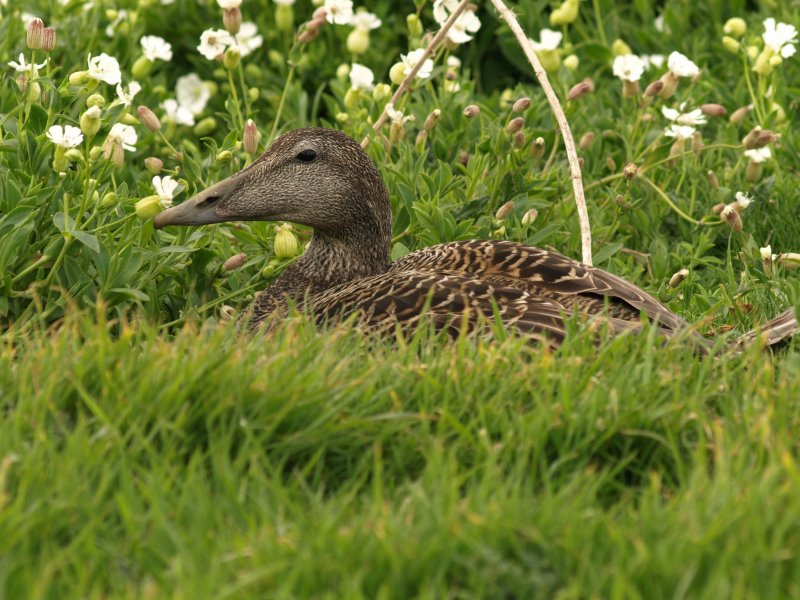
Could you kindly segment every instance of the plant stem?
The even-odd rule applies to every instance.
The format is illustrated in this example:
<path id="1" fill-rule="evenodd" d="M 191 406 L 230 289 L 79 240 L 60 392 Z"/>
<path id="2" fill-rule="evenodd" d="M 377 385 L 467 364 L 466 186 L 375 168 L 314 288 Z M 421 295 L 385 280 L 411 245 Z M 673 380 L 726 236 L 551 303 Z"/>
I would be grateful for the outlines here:
<path id="1" fill-rule="evenodd" d="M 274 139 L 277 131 L 288 91 L 294 75 L 295 68 L 295 64 L 292 60 L 281 95 L 271 131 L 267 139 L 267 146 L 269 146 Z"/>

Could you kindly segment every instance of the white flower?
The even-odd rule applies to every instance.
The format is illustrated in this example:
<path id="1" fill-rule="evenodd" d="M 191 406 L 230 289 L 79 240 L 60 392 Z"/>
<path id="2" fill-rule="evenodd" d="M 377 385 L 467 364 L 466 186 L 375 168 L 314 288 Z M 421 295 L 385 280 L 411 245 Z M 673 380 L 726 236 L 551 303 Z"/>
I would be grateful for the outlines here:
<path id="1" fill-rule="evenodd" d="M 218 56 L 224 53 L 227 47 L 235 44 L 235 40 L 228 31 L 217 29 L 207 29 L 201 35 L 201 42 L 197 49 L 203 56 L 209 60 L 214 60 Z"/>
<path id="2" fill-rule="evenodd" d="M 116 59 L 104 53 L 93 58 L 89 53 L 88 60 L 88 76 L 92 79 L 104 82 L 111 85 L 115 85 L 121 82 L 121 73 L 119 65 Z"/>
<path id="3" fill-rule="evenodd" d="M 699 72 L 699 67 L 684 55 L 678 52 L 672 52 L 669 56 L 667 62 L 669 70 L 675 77 L 695 77 Z"/>
<path id="4" fill-rule="evenodd" d="M 463 44 L 473 39 L 472 35 L 480 29 L 481 23 L 479 18 L 470 10 L 465 10 L 458 18 L 447 33 L 447 38 L 452 42 L 456 44 Z M 459 0 L 435 0 L 433 8 L 434 18 L 440 26 L 444 24 L 460 4 Z"/>
<path id="5" fill-rule="evenodd" d="M 635 55 L 630 54 L 626 55 L 621 55 L 616 57 L 613 64 L 613 74 L 624 81 L 635 82 L 639 81 L 644 71 L 645 66 L 643 60 Z"/>
<path id="6" fill-rule="evenodd" d="M 784 23 L 776 23 L 775 18 L 767 18 L 764 22 L 765 32 L 761 35 L 766 47 L 767 47 L 784 58 L 788 58 L 795 54 L 796 50 L 794 44 L 798 43 L 798 32 L 794 26 Z"/>
<path id="7" fill-rule="evenodd" d="M 673 121 L 680 125 L 695 126 L 706 124 L 707 120 L 700 109 L 695 109 L 687 113 L 682 112 L 687 104 L 685 102 L 680 104 L 678 109 L 662 107 L 662 113 L 664 117 L 671 121 Z"/>
<path id="8" fill-rule="evenodd" d="M 771 250 L 771 245 L 767 245 L 767 246 L 760 248 L 760 254 L 763 260 L 767 261 L 771 261 L 773 259 L 772 248 Z"/>
<path id="9" fill-rule="evenodd" d="M 369 31 L 377 28 L 381 26 L 382 22 L 375 14 L 365 11 L 358 11 L 351 18 L 349 24 L 357 30 L 364 31 Z"/>
<path id="10" fill-rule="evenodd" d="M 157 60 L 170 61 L 173 57 L 171 44 L 167 42 L 161 37 L 149 35 L 151 36 L 143 36 L 140 41 L 144 56 L 152 62 Z"/>
<path id="11" fill-rule="evenodd" d="M 448 68 L 453 69 L 451 70 L 456 70 L 460 68 L 462 63 L 460 59 L 454 55 L 449 55 L 446 62 Z"/>
<path id="12" fill-rule="evenodd" d="M 344 25 L 349 24 L 353 14 L 353 4 L 352 0 L 325 0 L 323 7 L 324 7 L 326 19 L 329 23 Z"/>
<path id="13" fill-rule="evenodd" d="M 686 125 L 681 125 L 673 124 L 665 130 L 665 136 L 669 137 L 673 137 L 679 140 L 690 140 L 696 131 L 696 128 Z"/>
<path id="14" fill-rule="evenodd" d="M 749 158 L 752 162 L 757 163 L 762 163 L 771 158 L 771 152 L 770 148 L 765 146 L 761 148 L 748 150 L 744 152 L 744 155 Z"/>
<path id="15" fill-rule="evenodd" d="M 273 0 L 276 4 L 290 6 L 295 5 L 293 4 L 297 1 L 295 0 Z"/>
<path id="16" fill-rule="evenodd" d="M 161 105 L 165 112 L 165 120 L 173 122 L 180 125 L 193 126 L 195 125 L 194 116 L 189 108 L 181 105 L 174 99 L 166 99 Z"/>
<path id="17" fill-rule="evenodd" d="M 656 30 L 661 33 L 665 32 L 665 22 L 664 15 L 662 14 L 655 18 L 653 23 Z"/>
<path id="18" fill-rule="evenodd" d="M 32 63 L 26 63 L 24 55 L 21 53 L 19 56 L 19 62 L 11 61 L 7 64 L 16 70 L 15 71 L 28 74 L 34 79 L 38 77 L 38 70 L 46 66 L 48 59 L 44 62 L 40 64 Z"/>
<path id="19" fill-rule="evenodd" d="M 753 198 L 749 196 L 743 192 L 737 192 L 735 195 L 735 201 L 738 205 L 741 210 L 745 209 L 753 202 Z"/>
<path id="20" fill-rule="evenodd" d="M 126 107 L 131 105 L 136 94 L 142 89 L 140 84 L 135 81 L 131 81 L 128 87 L 127 91 L 125 91 L 121 83 L 117 85 L 116 89 L 117 95 L 120 100 Z"/>
<path id="21" fill-rule="evenodd" d="M 532 45 L 534 50 L 538 52 L 543 51 L 552 51 L 557 49 L 561 42 L 563 37 L 562 33 L 551 30 L 547 28 L 543 28 L 540 32 L 541 41 L 530 39 L 529 40 Z"/>
<path id="22" fill-rule="evenodd" d="M 388 117 L 392 123 L 402 124 L 409 121 L 414 121 L 415 117 L 412 115 L 408 116 L 404 116 L 402 112 L 394 109 L 393 103 L 388 103 L 385 108 Z"/>
<path id="23" fill-rule="evenodd" d="M 197 74 L 192 73 L 178 78 L 176 85 L 177 104 L 186 108 L 194 115 L 201 113 L 205 108 L 211 94 L 209 90 Z"/>
<path id="24" fill-rule="evenodd" d="M 170 176 L 158 177 L 160 176 L 153 176 L 152 183 L 164 209 L 172 205 L 176 189 L 180 184 L 176 181 L 172 180 Z"/>
<path id="25" fill-rule="evenodd" d="M 235 36 L 235 43 L 239 50 L 242 57 L 246 56 L 263 45 L 263 38 L 258 32 L 256 24 L 252 22 L 243 22 L 240 27 L 240 31 Z"/>
<path id="26" fill-rule="evenodd" d="M 76 147 L 82 143 L 83 139 L 83 135 L 78 127 L 67 125 L 63 127 L 59 125 L 53 125 L 47 131 L 46 136 L 50 141 L 59 146 L 66 149 Z"/>
<path id="27" fill-rule="evenodd" d="M 241 6 L 242 0 L 217 0 L 218 5 L 223 9 L 229 9 L 238 8 Z"/>
<path id="28" fill-rule="evenodd" d="M 349 75 L 352 88 L 364 91 L 369 91 L 373 90 L 374 74 L 369 68 L 357 63 L 353 63 L 351 67 Z"/>
<path id="29" fill-rule="evenodd" d="M 659 69 L 662 67 L 665 61 L 665 57 L 660 54 L 654 54 L 650 55 L 644 55 L 641 57 L 644 64 L 644 68 L 649 70 L 652 67 Z"/>
<path id="30" fill-rule="evenodd" d="M 425 49 L 420 48 L 411 52 L 406 55 L 401 54 L 401 59 L 406 74 L 410 72 L 422 59 L 425 53 Z M 426 79 L 431 76 L 433 68 L 433 61 L 428 58 L 424 62 L 415 76 L 421 79 Z"/>
<path id="31" fill-rule="evenodd" d="M 135 145 L 138 139 L 136 132 L 133 127 L 120 123 L 116 123 L 112 127 L 107 137 L 107 141 L 121 145 L 124 150 L 135 151 Z"/>

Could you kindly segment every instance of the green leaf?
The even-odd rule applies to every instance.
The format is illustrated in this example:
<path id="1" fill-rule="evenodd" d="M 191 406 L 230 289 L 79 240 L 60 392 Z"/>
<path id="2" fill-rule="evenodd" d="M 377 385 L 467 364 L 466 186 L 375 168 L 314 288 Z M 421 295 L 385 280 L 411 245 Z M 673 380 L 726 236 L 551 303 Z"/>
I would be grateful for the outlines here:
<path id="1" fill-rule="evenodd" d="M 100 250 L 99 242 L 95 236 L 87 232 L 78 230 L 75 230 L 70 232 L 76 239 L 95 252 L 99 252 Z"/>

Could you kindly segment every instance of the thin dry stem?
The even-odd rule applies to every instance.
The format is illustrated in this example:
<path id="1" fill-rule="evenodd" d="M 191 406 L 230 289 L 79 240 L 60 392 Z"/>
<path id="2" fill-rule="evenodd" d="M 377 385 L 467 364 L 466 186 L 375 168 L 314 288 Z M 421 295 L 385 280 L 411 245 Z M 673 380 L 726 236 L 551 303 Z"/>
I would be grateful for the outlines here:
<path id="1" fill-rule="evenodd" d="M 463 0 L 432 39 L 426 48 L 422 57 L 407 74 L 386 105 L 378 119 L 373 126 L 374 132 L 379 132 L 381 128 L 386 122 L 388 118 L 387 109 L 389 105 L 396 105 L 400 98 L 407 90 L 426 60 L 430 58 L 444 39 L 447 33 L 461 14 L 470 6 L 471 0 Z M 369 143 L 370 139 L 367 135 L 360 144 L 364 149 Z"/>
<path id="2" fill-rule="evenodd" d="M 582 260 L 585 264 L 592 265 L 592 247 L 591 230 L 583 187 L 581 173 L 575 143 L 567 120 L 559 101 L 537 56 L 514 14 L 506 7 L 502 0 L 491 0 L 493 4 L 516 37 L 534 71 L 537 78 L 544 91 L 558 124 L 564 141 L 578 213 L 581 232 L 582 250 Z"/>

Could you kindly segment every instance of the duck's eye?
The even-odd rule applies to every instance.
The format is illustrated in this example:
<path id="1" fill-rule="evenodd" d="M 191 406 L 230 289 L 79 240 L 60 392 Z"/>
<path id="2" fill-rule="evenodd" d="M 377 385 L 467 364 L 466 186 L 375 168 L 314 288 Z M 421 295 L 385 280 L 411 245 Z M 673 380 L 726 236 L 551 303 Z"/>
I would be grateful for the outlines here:
<path id="1" fill-rule="evenodd" d="M 307 163 L 311 162 L 315 159 L 317 155 L 315 151 L 310 149 L 307 149 L 302 151 L 298 154 L 296 158 L 302 162 Z"/>

